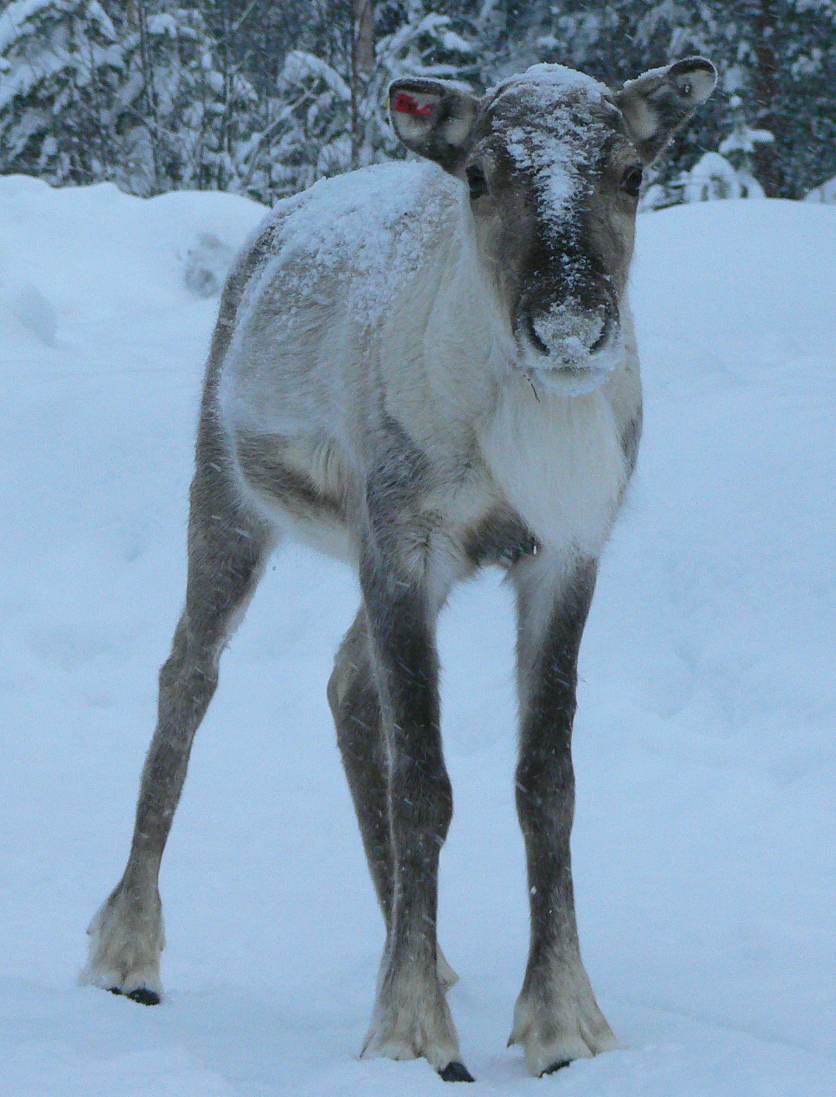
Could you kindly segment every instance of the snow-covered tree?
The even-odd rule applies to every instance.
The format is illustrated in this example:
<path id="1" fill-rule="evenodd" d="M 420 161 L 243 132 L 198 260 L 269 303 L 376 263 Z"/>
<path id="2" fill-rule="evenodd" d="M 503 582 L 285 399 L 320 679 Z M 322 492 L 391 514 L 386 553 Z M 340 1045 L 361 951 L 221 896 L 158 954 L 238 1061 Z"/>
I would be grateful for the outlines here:
<path id="1" fill-rule="evenodd" d="M 308 51 L 294 50 L 287 55 L 278 83 L 278 97 L 283 106 L 273 123 L 271 139 L 271 185 L 280 193 L 291 193 L 324 176 L 347 170 L 354 165 L 405 155 L 393 134 L 386 115 L 386 89 L 392 80 L 403 74 L 431 76 L 447 79 L 480 80 L 477 50 L 468 37 L 471 28 L 464 19 L 457 21 L 428 8 L 421 0 L 407 0 L 394 19 L 391 5 L 386 15 L 392 20 L 393 30 L 377 38 L 372 72 L 362 80 L 362 90 L 352 98 L 352 72 L 349 58 L 334 49 L 332 63 Z"/>
<path id="2" fill-rule="evenodd" d="M 683 200 L 687 178 L 706 152 L 717 152 L 733 166 L 744 191 L 799 198 L 836 173 L 836 119 L 832 75 L 836 65 L 836 0 L 611 0 L 603 6 L 584 0 L 350 0 L 44 0 L 0 0 L 0 171 L 27 171 L 60 183 L 110 178 L 129 190 L 146 195 L 174 187 L 212 187 L 237 190 L 267 201 L 305 186 L 322 175 L 405 153 L 393 137 L 385 115 L 385 87 L 392 78 L 409 73 L 439 76 L 484 88 L 538 60 L 575 66 L 613 85 L 671 57 L 705 52 L 721 71 L 721 89 L 708 106 L 673 142 L 656 168 L 644 201 L 654 205 Z"/>
<path id="3" fill-rule="evenodd" d="M 2 61 L 2 81 L 0 85 L 0 145 L 3 171 L 36 174 L 52 183 L 87 182 L 113 177 L 118 154 L 114 127 L 114 98 L 124 71 L 123 51 L 111 20 L 98 0 L 13 0 L 0 14 L 0 57 Z"/>
<path id="4" fill-rule="evenodd" d="M 124 45 L 127 78 L 118 95 L 121 134 L 129 189 L 145 194 L 183 187 L 202 189 L 236 189 L 242 173 L 241 152 L 249 127 L 246 113 L 257 97 L 248 80 L 229 61 L 228 53 L 213 36 L 200 9 L 159 0 L 135 0 L 126 18 Z"/>
<path id="5" fill-rule="evenodd" d="M 733 122 L 731 133 L 720 142 L 719 152 L 734 169 L 740 189 L 740 197 L 764 197 L 763 188 L 755 177 L 755 156 L 759 146 L 772 144 L 774 140 L 773 134 L 767 130 L 751 128 L 747 122 L 742 101 L 739 96 L 733 96 L 730 101 Z"/>
<path id="6" fill-rule="evenodd" d="M 295 49 L 287 55 L 278 83 L 278 95 L 284 105 L 274 123 L 275 137 L 271 144 L 271 155 L 274 165 L 269 182 L 280 193 L 290 193 L 309 185 L 318 178 L 347 170 L 351 165 L 351 88 L 346 78 L 332 66 L 314 54 Z"/>
<path id="7" fill-rule="evenodd" d="M 747 197 L 738 173 L 728 159 L 716 152 L 706 152 L 682 179 L 682 199 L 685 203 L 720 199 Z"/>

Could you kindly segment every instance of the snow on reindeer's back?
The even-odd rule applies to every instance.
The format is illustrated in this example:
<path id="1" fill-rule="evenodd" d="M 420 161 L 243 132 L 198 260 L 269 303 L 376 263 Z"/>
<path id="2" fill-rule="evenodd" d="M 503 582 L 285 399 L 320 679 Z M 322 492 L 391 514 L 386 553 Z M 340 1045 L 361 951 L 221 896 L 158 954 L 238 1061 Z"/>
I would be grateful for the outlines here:
<path id="1" fill-rule="evenodd" d="M 306 295 L 316 295 L 325 281 L 339 280 L 341 298 L 353 319 L 365 325 L 375 323 L 414 273 L 420 269 L 432 241 L 439 232 L 452 208 L 462 200 L 462 185 L 428 162 L 395 162 L 376 165 L 318 182 L 305 192 L 278 203 L 271 217 L 280 222 L 273 257 L 265 273 L 269 280 L 288 290 L 297 306 L 304 306 Z"/>

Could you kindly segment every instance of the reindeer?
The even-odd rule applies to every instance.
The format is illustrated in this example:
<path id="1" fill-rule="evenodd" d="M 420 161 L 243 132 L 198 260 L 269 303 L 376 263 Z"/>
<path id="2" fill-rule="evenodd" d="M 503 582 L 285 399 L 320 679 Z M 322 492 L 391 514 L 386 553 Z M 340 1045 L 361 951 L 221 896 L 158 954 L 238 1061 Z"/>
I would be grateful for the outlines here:
<path id="1" fill-rule="evenodd" d="M 208 363 L 191 491 L 186 602 L 159 682 L 159 719 L 143 772 L 132 846 L 123 878 L 92 921 L 87 981 L 148 1005 L 160 1002 L 159 960 L 164 941 L 157 877 L 194 737 L 216 687 L 220 652 L 248 603 L 271 550 L 289 533 L 348 560 L 359 572 L 363 603 L 337 654 L 327 694 L 372 876 L 386 925 L 386 942 L 365 1054 L 401 1059 L 423 1057 L 448 1081 L 470 1081 L 444 992 L 455 979 L 436 939 L 438 862 L 453 810 L 440 733 L 436 619 L 453 585 L 486 564 L 504 567 L 516 592 L 520 744 L 515 793 L 527 854 L 531 925 L 530 953 L 509 1042 L 523 1045 L 529 1070 L 537 1076 L 615 1046 L 580 957 L 570 863 L 574 786 L 571 750 L 578 651 L 603 548 L 635 463 L 641 424 L 641 378 L 626 290 L 642 171 L 715 88 L 716 71 L 708 59 L 692 57 L 646 73 L 616 91 L 559 65 L 536 65 L 478 98 L 443 80 L 398 79 L 389 88 L 389 113 L 397 136 L 421 161 L 384 164 L 331 179 L 278 204 L 240 257 L 225 287 Z"/>

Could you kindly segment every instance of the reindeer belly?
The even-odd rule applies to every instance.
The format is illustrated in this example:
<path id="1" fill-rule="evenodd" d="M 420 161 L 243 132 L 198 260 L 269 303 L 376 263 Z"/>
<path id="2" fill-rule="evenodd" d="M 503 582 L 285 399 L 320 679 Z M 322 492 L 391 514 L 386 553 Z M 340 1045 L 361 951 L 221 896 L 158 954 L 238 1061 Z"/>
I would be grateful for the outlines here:
<path id="1" fill-rule="evenodd" d="M 505 505 L 518 515 L 540 544 L 561 553 L 597 557 L 604 545 L 626 484 L 627 470 L 618 425 L 609 400 L 601 391 L 571 399 L 540 392 L 539 400 L 527 385 L 508 385 L 500 395 L 497 409 L 482 432 L 480 441 L 483 457 Z"/>
<path id="2" fill-rule="evenodd" d="M 276 529 L 331 556 L 351 562 L 356 560 L 357 554 L 348 513 L 352 489 L 333 445 L 327 441 L 310 439 L 287 439 L 279 435 L 252 433 L 239 430 L 232 435 L 231 441 L 240 490 L 250 506 Z"/>

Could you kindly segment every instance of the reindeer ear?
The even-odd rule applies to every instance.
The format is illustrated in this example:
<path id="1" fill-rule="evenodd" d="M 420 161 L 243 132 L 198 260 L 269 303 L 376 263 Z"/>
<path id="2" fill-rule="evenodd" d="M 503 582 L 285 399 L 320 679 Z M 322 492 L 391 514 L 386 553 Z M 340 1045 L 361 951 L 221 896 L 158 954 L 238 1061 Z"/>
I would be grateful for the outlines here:
<path id="1" fill-rule="evenodd" d="M 464 161 L 477 110 L 478 100 L 455 85 L 444 81 L 418 78 L 395 80 L 389 87 L 389 112 L 394 129 L 399 139 L 406 147 L 422 156 L 434 161 L 450 173 L 456 174 Z"/>
<path id="2" fill-rule="evenodd" d="M 642 159 L 649 162 L 658 156 L 675 132 L 689 120 L 695 109 L 711 95 L 717 83 L 717 72 L 713 64 L 706 58 L 696 56 L 683 59 L 664 67 L 648 71 L 637 78 L 626 82 L 615 98 L 624 116 L 630 136 L 634 141 Z"/>

